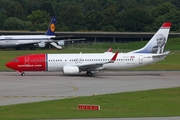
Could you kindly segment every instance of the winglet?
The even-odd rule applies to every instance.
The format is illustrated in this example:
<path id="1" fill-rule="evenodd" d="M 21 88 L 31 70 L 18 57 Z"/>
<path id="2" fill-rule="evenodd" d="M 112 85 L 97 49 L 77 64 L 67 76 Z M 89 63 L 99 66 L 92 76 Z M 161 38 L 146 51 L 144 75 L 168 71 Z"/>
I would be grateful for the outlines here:
<path id="1" fill-rule="evenodd" d="M 114 63 L 115 59 L 116 60 L 118 53 L 117 51 L 114 56 L 113 56 L 109 62 L 110 63 Z"/>
<path id="2" fill-rule="evenodd" d="M 112 52 L 112 48 L 110 47 L 107 52 Z"/>

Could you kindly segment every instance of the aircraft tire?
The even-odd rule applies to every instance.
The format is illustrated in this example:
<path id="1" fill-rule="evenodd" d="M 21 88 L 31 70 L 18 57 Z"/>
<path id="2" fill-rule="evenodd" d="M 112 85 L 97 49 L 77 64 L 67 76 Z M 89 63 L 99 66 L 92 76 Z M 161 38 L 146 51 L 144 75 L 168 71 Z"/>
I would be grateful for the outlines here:
<path id="1" fill-rule="evenodd" d="M 22 74 L 21 72 L 21 76 L 24 76 L 25 75 L 24 71 Z"/>
<path id="2" fill-rule="evenodd" d="M 87 71 L 86 75 L 87 73 L 87 76 L 92 76 L 92 72 L 91 71 Z"/>

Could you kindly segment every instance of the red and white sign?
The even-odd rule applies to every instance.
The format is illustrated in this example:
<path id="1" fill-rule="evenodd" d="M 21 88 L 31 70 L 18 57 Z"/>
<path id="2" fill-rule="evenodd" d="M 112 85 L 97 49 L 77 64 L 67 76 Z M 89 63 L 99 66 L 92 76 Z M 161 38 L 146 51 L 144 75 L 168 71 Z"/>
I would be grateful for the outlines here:
<path id="1" fill-rule="evenodd" d="M 99 105 L 95 105 L 83 104 L 79 104 L 78 106 L 79 110 L 100 110 L 100 106 Z"/>

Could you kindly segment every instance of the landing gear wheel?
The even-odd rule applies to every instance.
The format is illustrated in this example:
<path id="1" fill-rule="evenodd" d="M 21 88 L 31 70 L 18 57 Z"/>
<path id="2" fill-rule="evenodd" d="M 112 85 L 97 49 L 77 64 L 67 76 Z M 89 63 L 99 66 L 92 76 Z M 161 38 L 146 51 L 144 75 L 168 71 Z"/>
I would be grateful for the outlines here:
<path id="1" fill-rule="evenodd" d="M 92 72 L 91 71 L 87 71 L 86 75 L 87 73 L 87 76 L 92 76 Z"/>
<path id="2" fill-rule="evenodd" d="M 23 72 L 22 71 L 21 76 L 24 76 L 26 74 Z"/>

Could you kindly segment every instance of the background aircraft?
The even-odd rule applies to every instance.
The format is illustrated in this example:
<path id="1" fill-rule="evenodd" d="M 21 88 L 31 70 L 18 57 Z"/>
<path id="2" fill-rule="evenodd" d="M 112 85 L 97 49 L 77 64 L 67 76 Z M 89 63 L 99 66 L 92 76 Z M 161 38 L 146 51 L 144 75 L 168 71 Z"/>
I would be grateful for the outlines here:
<path id="1" fill-rule="evenodd" d="M 171 26 L 171 22 L 165 22 L 161 27 L 151 39 L 143 48 L 127 53 L 120 53 L 116 52 L 115 54 L 111 52 L 98 53 L 86 54 L 82 53 L 78 54 L 36 54 L 20 56 L 14 59 L 14 60 L 7 63 L 6 66 L 17 71 L 21 72 L 22 77 L 25 74 L 24 71 L 61 71 L 65 74 L 78 74 L 81 72 L 85 71 L 88 76 L 92 76 L 92 71 L 107 70 L 111 70 L 128 68 L 132 68 L 154 63 L 165 59 L 165 58 L 169 53 L 170 52 L 161 52 L 163 53 L 154 52 L 154 46 L 157 46 L 158 43 L 159 45 L 159 35 L 163 36 L 162 40 L 164 40 L 163 44 L 158 47 L 163 49 L 162 51 L 164 51 L 164 46 L 167 42 L 169 31 Z"/>
<path id="2" fill-rule="evenodd" d="M 31 49 L 35 49 L 35 47 L 38 47 L 43 48 L 47 46 L 47 45 L 51 45 L 58 49 L 62 49 L 63 45 L 64 47 L 65 41 L 86 40 L 82 38 L 83 39 L 68 39 L 69 37 L 73 37 L 71 36 L 58 36 L 56 37 L 54 33 L 55 31 L 56 21 L 56 17 L 53 17 L 51 21 L 47 31 L 45 35 L 4 35 L 0 36 L 0 48 L 16 47 L 14 48 L 17 49 L 21 49 L 23 47 L 29 47 Z"/>

